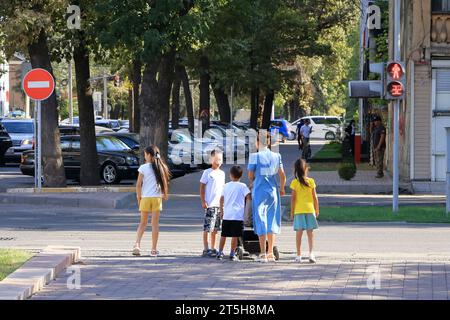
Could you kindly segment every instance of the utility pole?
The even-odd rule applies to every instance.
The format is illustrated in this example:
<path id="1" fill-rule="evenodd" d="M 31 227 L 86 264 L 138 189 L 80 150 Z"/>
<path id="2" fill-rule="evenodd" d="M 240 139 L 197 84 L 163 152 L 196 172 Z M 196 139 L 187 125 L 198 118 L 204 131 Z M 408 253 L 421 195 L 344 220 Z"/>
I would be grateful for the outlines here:
<path id="1" fill-rule="evenodd" d="M 109 118 L 108 116 L 107 93 L 107 77 L 106 72 L 103 77 L 104 92 L 103 93 L 103 103 L 104 111 L 103 109 L 104 114 L 103 117 L 105 120 Z"/>
<path id="2" fill-rule="evenodd" d="M 231 87 L 231 95 L 230 112 L 230 128 L 234 127 L 233 126 L 233 106 L 234 90 L 234 82 L 233 85 Z"/>
<path id="3" fill-rule="evenodd" d="M 393 106 L 394 110 L 394 117 L 393 121 L 394 131 L 393 162 L 393 212 L 397 213 L 399 209 L 399 122 L 400 100 L 394 100 Z M 400 51 L 401 37 L 400 23 L 401 15 L 401 0 L 394 0 L 394 61 L 400 61 L 401 57 Z"/>
<path id="4" fill-rule="evenodd" d="M 69 120 L 71 125 L 73 125 L 73 92 L 72 73 L 72 61 L 70 58 L 68 65 L 68 83 L 69 103 Z"/>

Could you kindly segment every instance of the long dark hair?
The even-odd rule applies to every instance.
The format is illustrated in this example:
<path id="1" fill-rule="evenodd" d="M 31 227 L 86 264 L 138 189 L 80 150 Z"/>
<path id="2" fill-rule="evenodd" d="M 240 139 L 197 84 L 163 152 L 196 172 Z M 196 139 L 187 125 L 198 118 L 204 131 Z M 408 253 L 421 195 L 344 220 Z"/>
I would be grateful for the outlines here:
<path id="1" fill-rule="evenodd" d="M 270 131 L 265 131 L 267 130 L 262 131 L 258 130 L 257 135 L 258 149 L 258 153 L 261 146 L 266 146 L 270 151 L 272 148 L 272 137 Z M 261 141 L 261 138 L 265 140 Z M 263 134 L 266 133 L 265 135 Z"/>
<path id="2" fill-rule="evenodd" d="M 151 164 L 158 184 L 164 197 L 167 197 L 169 190 L 170 172 L 167 165 L 161 156 L 159 148 L 155 145 L 146 148 L 144 152 L 152 156 L 153 160 Z"/>
<path id="3" fill-rule="evenodd" d="M 306 161 L 303 159 L 298 159 L 295 163 L 294 167 L 295 177 L 303 186 L 310 187 L 310 186 L 307 179 L 308 167 Z"/>

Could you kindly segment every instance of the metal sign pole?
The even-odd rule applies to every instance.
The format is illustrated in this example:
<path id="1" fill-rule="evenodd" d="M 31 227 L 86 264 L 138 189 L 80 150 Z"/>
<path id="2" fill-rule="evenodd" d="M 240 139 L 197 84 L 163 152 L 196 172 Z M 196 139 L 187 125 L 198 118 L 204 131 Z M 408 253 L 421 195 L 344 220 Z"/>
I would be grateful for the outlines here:
<path id="1" fill-rule="evenodd" d="M 447 148 L 447 153 L 446 160 L 447 164 L 446 181 L 446 217 L 449 217 L 450 209 L 450 127 L 446 127 Z"/>
<path id="2" fill-rule="evenodd" d="M 35 99 L 34 104 L 34 175 L 35 189 L 39 188 L 38 187 L 38 180 L 37 161 L 38 157 L 37 150 L 37 138 L 38 134 L 37 121 L 37 102 Z"/>
<path id="3" fill-rule="evenodd" d="M 393 121 L 394 131 L 393 161 L 393 212 L 397 213 L 399 209 L 399 153 L 399 120 L 400 104 L 400 100 L 396 100 L 393 105 L 394 109 L 394 117 Z M 400 10 L 401 2 L 400 0 L 395 0 L 394 19 L 394 53 L 396 61 L 400 61 L 400 46 L 401 42 L 400 25 L 401 14 Z"/>
<path id="4" fill-rule="evenodd" d="M 42 121 L 41 102 L 39 99 L 37 102 L 38 122 L 38 127 L 39 125 L 38 132 L 38 156 L 37 160 L 38 168 L 38 192 L 42 192 L 42 140 L 42 135 L 41 137 L 42 131 Z"/>

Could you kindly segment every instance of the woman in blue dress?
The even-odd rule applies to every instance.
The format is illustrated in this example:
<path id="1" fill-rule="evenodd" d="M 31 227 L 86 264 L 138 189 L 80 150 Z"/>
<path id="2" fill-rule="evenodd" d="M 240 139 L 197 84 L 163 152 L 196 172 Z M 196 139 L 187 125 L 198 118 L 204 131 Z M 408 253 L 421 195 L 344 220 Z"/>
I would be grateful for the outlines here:
<path id="1" fill-rule="evenodd" d="M 259 238 L 261 253 L 258 260 L 261 262 L 275 261 L 273 251 L 275 235 L 280 233 L 281 229 L 281 201 L 280 197 L 285 195 L 286 176 L 284 170 L 280 154 L 271 151 L 268 146 L 270 143 L 270 134 L 259 134 L 256 143 L 258 152 L 250 155 L 248 170 L 249 179 L 253 182 L 252 195 L 252 205 L 254 229 Z M 277 177 L 280 176 L 280 187 L 278 184 Z M 266 239 L 268 242 L 267 254 L 266 255 Z"/>

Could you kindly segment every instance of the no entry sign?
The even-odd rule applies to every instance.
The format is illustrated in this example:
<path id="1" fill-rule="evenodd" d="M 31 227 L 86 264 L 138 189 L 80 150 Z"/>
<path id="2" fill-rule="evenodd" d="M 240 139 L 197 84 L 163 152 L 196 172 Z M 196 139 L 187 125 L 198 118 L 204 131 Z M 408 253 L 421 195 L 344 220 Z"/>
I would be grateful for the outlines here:
<path id="1" fill-rule="evenodd" d="M 53 77 L 48 71 L 43 69 L 38 68 L 30 71 L 26 74 L 23 80 L 23 89 L 29 98 L 39 101 L 45 100 L 50 97 L 54 90 L 55 86 L 55 82 Z"/>

